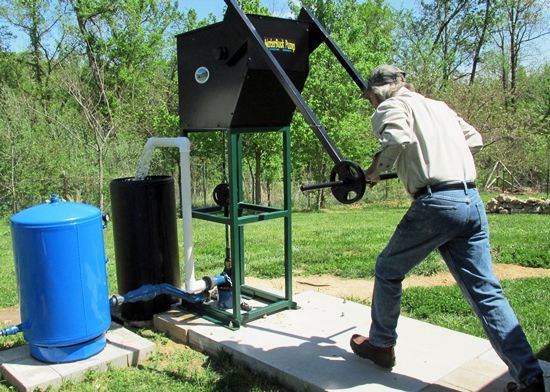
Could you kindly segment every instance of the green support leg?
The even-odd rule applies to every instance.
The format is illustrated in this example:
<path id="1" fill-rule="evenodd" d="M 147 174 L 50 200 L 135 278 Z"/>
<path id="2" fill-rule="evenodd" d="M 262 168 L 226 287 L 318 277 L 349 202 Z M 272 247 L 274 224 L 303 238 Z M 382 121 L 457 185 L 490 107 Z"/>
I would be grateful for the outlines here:
<path id="1" fill-rule="evenodd" d="M 286 127 L 283 132 L 283 172 L 284 210 L 286 211 L 286 215 L 284 219 L 284 259 L 285 281 L 285 297 L 288 301 L 292 301 L 293 296 L 292 289 L 292 232 L 291 212 L 292 208 L 291 189 L 291 157 L 290 128 Z M 294 309 L 296 307 L 294 303 L 293 305 Z"/>
<path id="2" fill-rule="evenodd" d="M 243 179 L 243 149 L 242 138 L 243 137 L 239 136 L 237 146 L 237 171 L 238 201 L 240 203 L 244 200 Z M 244 251 L 245 247 L 244 242 L 244 226 L 241 224 L 239 224 L 238 229 L 239 252 L 239 256 L 238 260 L 240 264 L 240 284 L 243 285 L 245 281 L 244 258 Z M 239 215 L 242 215 L 242 211 L 239 209 Z"/>
<path id="3" fill-rule="evenodd" d="M 230 194 L 230 204 L 229 208 L 230 222 L 230 240 L 232 264 L 233 298 L 232 296 L 233 316 L 239 325 L 242 321 L 240 305 L 242 280 L 242 269 L 241 256 L 242 252 L 241 247 L 241 235 L 242 231 L 238 224 L 240 196 L 241 196 L 241 180 L 242 176 L 240 163 L 241 157 L 239 145 L 241 145 L 241 136 L 239 132 L 235 130 L 229 130 L 229 172 Z"/>
<path id="4" fill-rule="evenodd" d="M 291 156 L 290 127 L 264 130 L 261 132 L 281 132 L 283 140 L 282 146 L 283 164 L 283 187 L 284 195 L 283 208 L 255 205 L 251 203 L 244 203 L 243 176 L 243 144 L 242 137 L 244 133 L 257 132 L 249 129 L 227 129 L 230 200 L 229 207 L 229 217 L 223 217 L 219 215 L 220 209 L 210 207 L 194 211 L 194 217 L 228 225 L 230 232 L 230 241 L 232 265 L 232 313 L 216 307 L 190 306 L 198 313 L 211 320 L 233 328 L 239 328 L 242 324 L 285 309 L 297 309 L 296 303 L 293 302 L 292 281 L 291 188 Z M 265 220 L 284 218 L 284 266 L 285 288 L 284 297 L 245 285 L 244 246 L 244 225 Z M 243 313 L 241 309 L 241 300 L 243 295 L 264 305 Z M 245 216 L 244 210 L 254 212 Z"/>

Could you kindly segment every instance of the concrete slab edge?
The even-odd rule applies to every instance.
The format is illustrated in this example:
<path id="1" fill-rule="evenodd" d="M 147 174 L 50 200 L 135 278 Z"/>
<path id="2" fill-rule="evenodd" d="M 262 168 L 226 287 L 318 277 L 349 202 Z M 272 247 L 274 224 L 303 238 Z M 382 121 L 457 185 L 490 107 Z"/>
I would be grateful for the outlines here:
<path id="1" fill-rule="evenodd" d="M 325 392 L 324 390 L 299 378 L 292 374 L 277 368 L 264 361 L 260 361 L 228 346 L 223 346 L 214 340 L 198 333 L 191 329 L 187 330 L 188 340 L 188 344 L 191 348 L 214 356 L 221 355 L 229 355 L 231 360 L 244 366 L 255 373 L 264 375 L 279 382 L 282 385 L 294 391 L 301 392 Z"/>
<path id="2" fill-rule="evenodd" d="M 181 313 L 175 312 L 173 314 L 165 313 L 155 315 L 154 322 L 155 329 L 166 334 L 171 338 L 178 342 L 186 345 L 193 349 L 207 354 L 212 356 L 227 355 L 236 363 L 241 364 L 255 373 L 264 375 L 279 382 L 282 385 L 294 391 L 305 392 L 324 392 L 324 390 L 297 377 L 290 373 L 284 372 L 269 364 L 263 361 L 259 361 L 230 347 L 220 345 L 218 342 L 191 329 L 191 325 L 179 324 L 177 323 L 181 317 Z"/>

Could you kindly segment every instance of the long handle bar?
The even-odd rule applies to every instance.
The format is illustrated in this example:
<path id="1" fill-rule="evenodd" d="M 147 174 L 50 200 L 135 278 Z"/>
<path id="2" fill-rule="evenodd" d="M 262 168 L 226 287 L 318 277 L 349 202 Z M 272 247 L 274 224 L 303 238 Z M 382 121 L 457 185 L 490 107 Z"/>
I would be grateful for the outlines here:
<path id="1" fill-rule="evenodd" d="M 326 182 L 314 184 L 305 184 L 300 187 L 301 192 L 326 188 L 330 188 L 334 186 L 345 185 L 345 181 L 329 181 L 331 182 Z M 381 180 L 385 180 L 397 178 L 397 173 L 383 173 L 379 175 L 380 179 Z"/>

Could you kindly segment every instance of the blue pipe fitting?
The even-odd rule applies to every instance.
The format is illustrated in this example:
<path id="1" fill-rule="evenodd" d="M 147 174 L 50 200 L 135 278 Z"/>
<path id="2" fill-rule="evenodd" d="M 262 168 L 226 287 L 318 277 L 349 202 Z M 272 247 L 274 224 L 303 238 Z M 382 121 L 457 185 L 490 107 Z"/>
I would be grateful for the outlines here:
<path id="1" fill-rule="evenodd" d="M 19 325 L 7 327 L 5 328 L 0 330 L 0 336 L 8 336 L 16 334 L 23 331 L 23 324 L 19 324 Z"/>
<path id="2" fill-rule="evenodd" d="M 232 284 L 231 280 L 228 274 L 224 272 L 224 273 L 215 277 L 214 276 L 216 285 L 222 285 L 228 283 L 229 285 L 233 285 Z"/>

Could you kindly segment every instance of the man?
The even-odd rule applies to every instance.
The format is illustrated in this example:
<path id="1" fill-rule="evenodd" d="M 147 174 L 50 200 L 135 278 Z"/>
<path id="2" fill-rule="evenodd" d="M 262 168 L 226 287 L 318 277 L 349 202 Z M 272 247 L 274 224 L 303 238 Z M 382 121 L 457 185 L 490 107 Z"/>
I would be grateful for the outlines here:
<path id="1" fill-rule="evenodd" d="M 377 258 L 372 305 L 372 322 L 368 337 L 353 335 L 350 342 L 351 348 L 357 355 L 371 360 L 381 367 L 391 369 L 395 363 L 394 347 L 397 339 L 396 328 L 400 310 L 402 282 L 406 274 L 432 251 L 437 248 L 481 323 L 493 347 L 509 368 L 510 373 L 516 382 L 507 384 L 505 391 L 545 391 L 542 371 L 518 321 L 492 271 L 489 238 L 489 229 L 483 203 L 475 186 L 476 173 L 473 156 L 482 146 L 481 136 L 475 129 L 461 118 L 443 102 L 432 100 L 412 91 L 405 79 L 405 73 L 395 66 L 381 65 L 372 72 L 365 93 L 376 110 L 372 117 L 373 132 L 382 145 L 365 174 L 371 186 L 379 181 L 379 174 L 395 166 L 398 176 L 414 200 L 385 248 Z"/>

